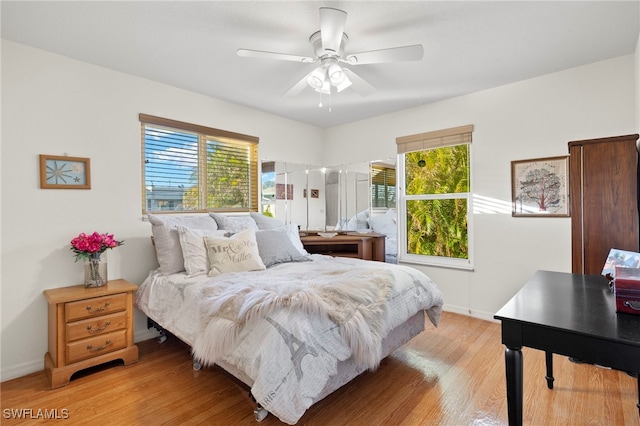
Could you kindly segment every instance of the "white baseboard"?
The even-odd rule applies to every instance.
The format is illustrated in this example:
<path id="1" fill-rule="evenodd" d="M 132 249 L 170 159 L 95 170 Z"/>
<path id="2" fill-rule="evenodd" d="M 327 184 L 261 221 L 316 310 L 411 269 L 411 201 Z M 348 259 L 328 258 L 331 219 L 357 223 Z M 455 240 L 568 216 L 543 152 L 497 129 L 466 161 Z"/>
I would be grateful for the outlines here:
<path id="1" fill-rule="evenodd" d="M 154 329 L 147 329 L 143 331 L 136 331 L 134 340 L 136 344 L 137 343 L 146 340 L 153 339 L 159 336 L 159 333 Z"/>
<path id="2" fill-rule="evenodd" d="M 458 306 L 445 304 L 443 307 L 444 311 L 465 315 L 484 320 L 492 322 L 499 322 L 494 317 L 494 313 L 483 311 L 474 310 L 466 307 L 462 307 Z"/>
<path id="3" fill-rule="evenodd" d="M 5 368 L 0 371 L 0 382 L 11 380 L 17 378 L 36 372 L 44 370 L 44 356 L 42 359 L 38 360 L 31 361 L 12 366 L 8 368 Z"/>

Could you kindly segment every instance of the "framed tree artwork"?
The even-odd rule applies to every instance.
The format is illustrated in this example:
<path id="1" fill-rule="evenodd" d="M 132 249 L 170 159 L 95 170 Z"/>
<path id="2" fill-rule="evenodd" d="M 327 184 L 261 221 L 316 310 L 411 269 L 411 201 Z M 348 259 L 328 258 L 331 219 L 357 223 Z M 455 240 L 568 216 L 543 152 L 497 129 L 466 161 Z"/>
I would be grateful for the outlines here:
<path id="1" fill-rule="evenodd" d="M 569 162 L 569 156 L 560 156 L 534 159 L 511 161 L 512 207 L 512 216 L 517 217 L 569 217 L 570 213 L 568 176 Z"/>

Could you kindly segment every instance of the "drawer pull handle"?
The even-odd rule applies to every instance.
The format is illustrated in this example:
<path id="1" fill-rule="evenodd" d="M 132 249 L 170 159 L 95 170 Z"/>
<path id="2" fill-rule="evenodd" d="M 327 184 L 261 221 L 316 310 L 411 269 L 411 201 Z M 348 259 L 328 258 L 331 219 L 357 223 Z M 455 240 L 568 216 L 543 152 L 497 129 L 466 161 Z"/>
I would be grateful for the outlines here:
<path id="1" fill-rule="evenodd" d="M 106 348 L 110 345 L 112 344 L 111 340 L 106 340 L 105 345 L 97 347 L 94 348 L 92 345 L 87 345 L 87 347 L 86 347 L 88 351 L 94 352 L 102 350 Z"/>
<path id="2" fill-rule="evenodd" d="M 100 332 L 104 330 L 110 325 L 110 321 L 108 321 L 104 324 L 104 326 L 93 329 L 93 325 L 86 326 L 89 333 L 96 333 Z"/>
<path id="3" fill-rule="evenodd" d="M 92 309 L 91 305 L 87 305 L 86 309 L 91 313 L 99 312 L 103 311 L 109 307 L 110 303 L 108 300 L 107 302 L 105 302 L 104 306 L 94 309 Z"/>
<path id="4" fill-rule="evenodd" d="M 625 301 L 624 304 L 624 306 L 626 306 L 634 310 L 636 310 L 640 311 L 640 302 Z"/>

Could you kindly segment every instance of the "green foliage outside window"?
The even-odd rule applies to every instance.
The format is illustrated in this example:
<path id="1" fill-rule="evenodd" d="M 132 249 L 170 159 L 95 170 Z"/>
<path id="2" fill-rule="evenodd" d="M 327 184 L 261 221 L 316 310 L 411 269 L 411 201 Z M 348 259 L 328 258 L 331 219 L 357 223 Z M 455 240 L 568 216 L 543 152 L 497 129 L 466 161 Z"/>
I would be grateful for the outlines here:
<path id="1" fill-rule="evenodd" d="M 250 151 L 253 147 L 240 144 L 227 143 L 220 143 L 214 140 L 206 140 L 207 157 L 206 162 L 206 209 L 241 208 L 248 208 L 250 204 L 252 177 L 252 168 Z M 183 202 L 186 208 L 197 209 L 199 201 L 199 188 L 195 185 L 184 192 Z M 194 170 L 192 177 L 193 183 L 198 181 L 197 170 Z"/>
<path id="2" fill-rule="evenodd" d="M 469 170 L 469 145 L 463 144 L 421 151 L 405 153 L 405 192 L 408 199 L 406 203 L 407 217 L 407 253 L 412 254 L 468 259 L 468 229 L 467 225 L 468 203 L 467 195 L 470 191 Z"/>

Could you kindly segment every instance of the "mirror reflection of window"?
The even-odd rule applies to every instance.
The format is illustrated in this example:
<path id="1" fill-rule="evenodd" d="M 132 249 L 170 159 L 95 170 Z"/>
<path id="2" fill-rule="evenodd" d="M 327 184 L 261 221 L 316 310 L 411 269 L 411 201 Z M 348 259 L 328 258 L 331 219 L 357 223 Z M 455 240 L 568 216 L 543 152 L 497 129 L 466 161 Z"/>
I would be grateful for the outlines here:
<path id="1" fill-rule="evenodd" d="M 396 174 L 395 165 L 391 165 L 382 163 L 377 163 L 373 162 L 371 166 L 371 202 L 372 208 L 392 208 L 396 207 Z"/>

